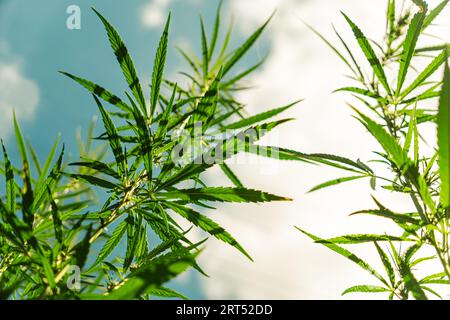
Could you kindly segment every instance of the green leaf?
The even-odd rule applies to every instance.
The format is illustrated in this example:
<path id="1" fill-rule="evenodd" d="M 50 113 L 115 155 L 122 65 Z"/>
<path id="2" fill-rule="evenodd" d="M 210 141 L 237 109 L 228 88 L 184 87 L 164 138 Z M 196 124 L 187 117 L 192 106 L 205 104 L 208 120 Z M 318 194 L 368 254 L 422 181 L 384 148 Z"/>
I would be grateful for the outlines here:
<path id="1" fill-rule="evenodd" d="M 17 142 L 17 143 L 19 150 L 20 155 L 22 159 L 23 167 L 28 178 L 31 176 L 30 173 L 30 169 L 27 152 L 25 143 L 19 124 L 18 124 L 15 112 L 14 113 L 14 119 L 13 117 L 14 125 L 15 135 Z"/>
<path id="2" fill-rule="evenodd" d="M 43 267 L 46 278 L 50 287 L 52 288 L 56 288 L 56 283 L 54 273 L 50 263 L 47 258 L 43 255 L 40 255 L 40 259 Z"/>
<path id="3" fill-rule="evenodd" d="M 91 268 L 106 259 L 119 244 L 121 241 L 124 235 L 128 225 L 127 221 L 124 220 L 117 226 L 103 247 L 100 252 L 94 264 Z"/>
<path id="4" fill-rule="evenodd" d="M 45 180 L 41 179 L 37 183 L 36 188 L 35 195 L 33 205 L 33 211 L 36 211 L 43 202 L 47 203 L 46 199 L 52 200 L 48 196 L 48 189 L 52 190 L 60 178 L 61 174 L 61 170 L 65 147 L 63 146 L 61 152 L 54 166 L 48 176 Z M 46 169 L 42 172 L 44 173 L 49 170 Z M 47 164 L 44 166 L 47 167 Z"/>
<path id="5" fill-rule="evenodd" d="M 449 1 L 450 0 L 444 0 L 438 4 L 435 8 L 430 11 L 430 12 L 426 17 L 423 23 L 423 27 L 422 28 L 424 29 L 428 27 L 442 11 L 447 5 Z"/>
<path id="6" fill-rule="evenodd" d="M 336 185 L 346 182 L 355 180 L 358 179 L 365 178 L 368 176 L 351 176 L 349 177 L 345 177 L 331 180 L 324 183 L 322 183 L 309 190 L 308 193 L 309 193 L 325 188 Z"/>
<path id="7" fill-rule="evenodd" d="M 219 142 L 217 146 L 207 151 L 193 160 L 192 162 L 183 167 L 174 174 L 165 180 L 158 186 L 158 190 L 174 185 L 206 170 L 214 165 L 218 162 L 222 162 L 228 158 L 242 151 L 247 151 L 251 149 L 251 145 L 274 128 L 291 119 L 285 119 L 283 120 L 275 121 L 254 126 L 238 133 L 229 138 Z M 170 167 L 174 167 L 173 163 Z"/>
<path id="8" fill-rule="evenodd" d="M 182 189 L 159 193 L 158 196 L 167 199 L 178 199 L 188 201 L 197 201 L 201 200 L 208 201 L 231 202 L 260 202 L 281 201 L 292 200 L 287 198 L 278 196 L 261 191 L 243 188 L 212 187 L 207 188 L 191 189 Z"/>
<path id="9" fill-rule="evenodd" d="M 121 176 L 125 173 L 127 169 L 126 158 L 123 151 L 119 135 L 117 130 L 113 122 L 108 113 L 104 108 L 98 98 L 94 94 L 95 101 L 101 113 L 104 125 L 107 132 L 108 138 L 109 143 L 115 158 L 117 164 L 118 170 L 119 175 Z"/>
<path id="10" fill-rule="evenodd" d="M 407 73 L 409 69 L 411 60 L 414 54 L 417 42 L 420 35 L 426 14 L 426 10 L 423 10 L 415 15 L 410 23 L 405 39 L 403 43 L 403 51 L 400 59 L 400 63 L 398 75 L 396 94 L 399 95 L 406 77 Z"/>
<path id="11" fill-rule="evenodd" d="M 186 219 L 198 227 L 222 241 L 229 244 L 238 250 L 243 254 L 252 261 L 254 260 L 251 257 L 241 245 L 223 228 L 213 221 L 207 217 L 197 212 L 192 209 L 178 204 L 173 202 L 164 202 L 163 205 L 168 208 L 179 214 Z"/>
<path id="12" fill-rule="evenodd" d="M 62 71 L 60 73 L 72 79 L 88 90 L 88 91 L 104 100 L 105 101 L 117 107 L 126 113 L 131 112 L 131 108 L 118 97 L 109 91 L 102 87 L 90 81 L 73 75 Z"/>
<path id="13" fill-rule="evenodd" d="M 209 48 L 208 56 L 209 60 L 212 58 L 216 45 L 219 32 L 220 25 L 221 19 L 221 9 L 223 1 L 221 0 L 220 0 L 219 4 L 217 8 L 216 17 L 215 19 L 213 32 Z"/>
<path id="14" fill-rule="evenodd" d="M 345 88 L 340 88 L 334 91 L 334 92 L 338 92 L 342 91 L 355 93 L 368 97 L 375 99 L 383 103 L 387 103 L 387 100 L 379 95 L 378 93 L 373 92 L 369 90 L 356 87 L 343 87 Z"/>
<path id="15" fill-rule="evenodd" d="M 420 221 L 405 214 L 401 214 L 395 213 L 385 208 L 384 209 L 380 209 L 362 210 L 352 213 L 351 215 L 363 214 L 366 214 L 378 216 L 390 219 L 397 223 L 411 223 L 418 226 L 421 225 L 421 221 Z"/>
<path id="16" fill-rule="evenodd" d="M 405 261 L 401 260 L 399 268 L 400 268 L 400 272 L 402 275 L 406 287 L 412 294 L 417 300 L 427 300 L 427 298 L 424 292 L 419 283 L 414 276 L 409 266 Z"/>
<path id="17" fill-rule="evenodd" d="M 396 5 L 395 0 L 388 0 L 388 10 L 387 14 L 388 22 L 388 44 L 390 48 L 394 39 L 395 29 L 396 7 Z"/>
<path id="18" fill-rule="evenodd" d="M 358 286 L 353 286 L 345 290 L 342 294 L 343 295 L 350 293 L 374 293 L 385 292 L 389 292 L 389 290 L 385 288 L 380 286 L 368 285 L 356 285 Z"/>
<path id="19" fill-rule="evenodd" d="M 390 262 L 389 258 L 382 248 L 379 246 L 377 242 L 374 242 L 374 244 L 380 257 L 380 259 L 382 262 L 385 268 L 387 274 L 389 278 L 390 282 L 393 288 L 395 285 L 395 274 L 394 269 L 391 263 Z"/>
<path id="20" fill-rule="evenodd" d="M 119 179 L 120 178 L 117 172 L 114 170 L 107 164 L 100 161 L 94 160 L 89 160 L 91 161 L 78 162 L 70 163 L 69 166 L 79 166 L 95 170 L 106 175 Z"/>
<path id="21" fill-rule="evenodd" d="M 405 166 L 409 166 L 411 163 L 403 149 L 393 137 L 387 133 L 385 129 L 380 125 L 375 122 L 371 119 L 360 112 L 358 110 L 354 109 L 359 115 L 363 123 L 368 130 L 378 141 L 385 151 L 389 157 L 400 170 L 404 170 Z"/>
<path id="22" fill-rule="evenodd" d="M 206 130 L 208 125 L 214 117 L 217 106 L 219 94 L 220 81 L 221 81 L 223 74 L 221 69 L 206 91 L 200 99 L 199 99 L 194 111 L 194 113 L 190 120 L 190 123 L 193 124 L 199 121 L 202 121 L 202 129 Z"/>
<path id="23" fill-rule="evenodd" d="M 147 113 L 145 99 L 143 94 L 141 85 L 138 78 L 137 73 L 134 67 L 134 64 L 129 54 L 127 49 L 120 36 L 113 26 L 96 10 L 93 7 L 93 10 L 101 20 L 107 32 L 110 43 L 116 57 L 121 67 L 124 76 L 134 96 L 145 114 Z"/>
<path id="24" fill-rule="evenodd" d="M 170 280 L 186 270 L 187 268 L 195 263 L 195 256 L 191 254 L 175 252 L 157 258 L 146 264 L 145 264 L 131 274 L 123 285 L 106 296 L 102 295 L 94 296 L 98 299 L 119 300 L 124 300 L 135 299 L 148 292 L 156 288 L 160 288 L 162 284 Z"/>
<path id="25" fill-rule="evenodd" d="M 327 247 L 333 251 L 345 257 L 355 263 L 362 268 L 377 278 L 382 282 L 387 285 L 386 281 L 385 281 L 381 275 L 368 264 L 354 254 L 347 250 L 341 247 L 336 244 L 320 238 L 309 233 L 297 227 L 294 227 L 309 237 L 313 240 Z"/>
<path id="26" fill-rule="evenodd" d="M 437 132 L 438 136 L 439 160 L 439 173 L 441 181 L 440 200 L 445 208 L 450 205 L 450 70 L 447 64 L 446 64 L 444 76 L 444 82 L 439 101 L 439 109 L 437 119 L 438 128 Z"/>
<path id="27" fill-rule="evenodd" d="M 356 244 L 368 242 L 381 241 L 415 241 L 414 239 L 410 239 L 405 237 L 400 237 L 387 235 L 365 234 L 352 234 L 350 235 L 346 235 L 332 238 L 323 240 L 315 241 L 319 243 L 325 242 L 323 243 L 346 244 Z"/>
<path id="28" fill-rule="evenodd" d="M 53 196 L 49 188 L 47 186 L 47 190 L 49 195 L 51 205 L 52 217 L 55 235 L 55 237 L 59 244 L 63 244 L 63 226 L 59 211 L 58 205 L 56 203 L 53 198 Z"/>
<path id="29" fill-rule="evenodd" d="M 259 122 L 261 122 L 268 119 L 273 117 L 283 112 L 302 101 L 303 100 L 298 100 L 294 102 L 287 105 L 286 106 L 273 109 L 241 120 L 237 122 L 230 124 L 224 126 L 223 130 L 232 129 L 237 129 L 249 126 Z"/>
<path id="30" fill-rule="evenodd" d="M 409 86 L 400 94 L 400 98 L 403 99 L 404 98 L 415 89 L 419 87 L 429 77 L 447 60 L 447 54 L 445 50 L 444 51 L 440 53 L 437 57 L 435 57 L 432 61 L 417 77 L 410 86 Z"/>
<path id="31" fill-rule="evenodd" d="M 151 102 L 150 112 L 150 116 L 153 117 L 159 97 L 161 84 L 163 78 L 164 70 L 165 63 L 167 54 L 168 38 L 169 30 L 171 16 L 169 13 L 165 26 L 164 31 L 161 37 L 155 58 L 153 68 L 152 79 Z"/>
<path id="32" fill-rule="evenodd" d="M 220 167 L 225 174 L 228 178 L 234 185 L 234 186 L 238 188 L 242 188 L 244 187 L 242 183 L 236 175 L 226 163 L 225 162 L 221 164 L 220 163 Z"/>
<path id="33" fill-rule="evenodd" d="M 362 32 L 350 18 L 346 14 L 342 13 L 345 18 L 349 24 L 357 40 L 359 45 L 370 64 L 375 74 L 385 89 L 388 94 L 391 95 L 391 90 L 387 81 L 386 75 L 380 62 L 369 42 Z"/>
<path id="34" fill-rule="evenodd" d="M 152 288 L 146 291 L 146 293 L 153 296 L 157 296 L 165 298 L 180 298 L 184 300 L 188 300 L 190 299 L 180 293 L 169 288 L 164 287 L 160 287 L 158 288 Z"/>
<path id="35" fill-rule="evenodd" d="M 114 183 L 94 176 L 79 174 L 75 174 L 65 173 L 66 175 L 75 179 L 82 180 L 83 180 L 93 185 L 108 189 L 115 189 L 118 185 Z"/>
<path id="36" fill-rule="evenodd" d="M 208 77 L 209 65 L 209 56 L 208 43 L 203 19 L 204 18 L 200 17 L 201 33 L 202 54 L 202 58 L 203 76 L 206 81 Z"/>
<path id="37" fill-rule="evenodd" d="M 16 210 L 16 201 L 15 182 L 13 169 L 4 145 L 3 140 L 1 140 L 2 148 L 5 161 L 5 171 L 6 185 L 7 203 L 7 207 L 10 212 L 14 214 L 15 214 Z"/>
<path id="38" fill-rule="evenodd" d="M 232 56 L 228 59 L 223 67 L 223 76 L 225 76 L 231 69 L 245 54 L 253 45 L 260 36 L 269 23 L 273 16 L 273 15 L 259 28 L 236 50 Z"/>
<path id="39" fill-rule="evenodd" d="M 349 62 L 339 50 L 334 46 L 333 46 L 331 42 L 327 39 L 319 32 L 310 25 L 304 21 L 302 20 L 303 23 L 317 36 L 337 55 L 349 68 L 351 70 L 354 72 L 355 72 L 352 66 Z"/>

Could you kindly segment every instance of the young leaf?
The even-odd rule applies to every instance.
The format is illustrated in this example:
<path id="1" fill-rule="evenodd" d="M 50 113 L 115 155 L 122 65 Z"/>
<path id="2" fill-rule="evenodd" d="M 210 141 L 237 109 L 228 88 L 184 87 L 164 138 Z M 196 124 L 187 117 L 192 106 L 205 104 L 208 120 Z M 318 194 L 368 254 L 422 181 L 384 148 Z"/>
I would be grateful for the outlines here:
<path id="1" fill-rule="evenodd" d="M 336 185 L 346 182 L 367 177 L 368 176 L 351 176 L 349 177 L 345 177 L 331 180 L 324 183 L 318 185 L 308 191 L 308 193 L 309 193 L 325 188 Z"/>
<path id="2" fill-rule="evenodd" d="M 350 18 L 346 14 L 342 13 L 344 17 L 347 21 L 352 29 L 355 36 L 357 40 L 359 45 L 370 64 L 375 74 L 385 89 L 388 94 L 391 95 L 391 90 L 387 81 L 386 75 L 380 62 L 368 40 L 362 32 Z"/>
<path id="3" fill-rule="evenodd" d="M 316 242 L 318 242 L 327 247 L 333 251 L 345 257 L 355 263 L 362 268 L 373 275 L 377 278 L 382 282 L 387 285 L 386 281 L 385 281 L 381 275 L 368 264 L 354 254 L 347 250 L 341 247 L 336 244 L 320 238 L 309 233 L 297 227 L 294 227 L 298 230 Z"/>
<path id="4" fill-rule="evenodd" d="M 277 115 L 283 112 L 302 101 L 303 100 L 298 100 L 294 102 L 287 105 L 283 107 L 276 108 L 259 114 L 246 118 L 234 123 L 226 125 L 223 129 L 223 130 L 230 129 L 238 129 L 249 126 L 262 121 L 272 118 Z"/>
<path id="5" fill-rule="evenodd" d="M 215 19 L 213 32 L 209 48 L 208 57 L 210 61 L 214 53 L 219 32 L 220 24 L 221 20 L 221 16 L 222 0 L 220 0 L 219 4 L 217 8 L 216 17 Z"/>
<path id="6" fill-rule="evenodd" d="M 168 39 L 168 35 L 170 23 L 171 15 L 169 14 L 167 21 L 165 25 L 164 31 L 161 37 L 159 44 L 154 62 L 152 78 L 151 102 L 150 111 L 150 116 L 153 117 L 159 97 L 161 84 L 163 77 L 164 69 L 167 53 Z"/>
<path id="7" fill-rule="evenodd" d="M 110 43 L 119 64 L 122 70 L 124 76 L 135 98 L 145 114 L 147 113 L 146 104 L 141 85 L 138 78 L 137 73 L 135 69 L 134 64 L 130 56 L 126 47 L 117 31 L 115 29 L 98 11 L 93 8 L 93 10 L 101 20 L 107 32 Z"/>
<path id="8" fill-rule="evenodd" d="M 236 175 L 226 163 L 225 162 L 221 164 L 220 163 L 220 167 L 225 174 L 228 178 L 234 185 L 235 187 L 239 188 L 243 188 L 244 186 L 242 183 Z"/>
<path id="9" fill-rule="evenodd" d="M 450 70 L 447 64 L 446 65 L 444 75 L 444 79 L 439 102 L 439 107 L 437 119 L 438 129 L 439 165 L 439 172 L 441 181 L 440 200 L 442 202 L 443 206 L 447 208 L 450 204 Z"/>
<path id="10" fill-rule="evenodd" d="M 416 241 L 405 237 L 400 237 L 387 235 L 365 234 L 352 234 L 350 235 L 346 235 L 332 238 L 323 240 L 319 240 L 315 242 L 322 243 L 345 244 L 355 244 L 368 242 L 381 241 Z"/>
<path id="11" fill-rule="evenodd" d="M 390 282 L 392 286 L 395 286 L 395 274 L 394 269 L 391 264 L 389 258 L 382 248 L 380 247 L 376 241 L 375 240 L 374 244 L 380 257 L 380 259 L 382 262 L 385 268 L 387 274 L 389 278 Z"/>
<path id="12" fill-rule="evenodd" d="M 95 101 L 102 115 L 103 122 L 108 135 L 108 140 L 116 161 L 119 175 L 121 176 L 126 173 L 127 167 L 125 155 L 124 155 L 119 135 L 115 126 L 107 111 L 106 111 L 101 103 L 98 98 L 94 94 Z"/>
<path id="13" fill-rule="evenodd" d="M 62 71 L 60 73 L 72 79 L 88 90 L 88 91 L 104 100 L 105 101 L 117 107 L 126 113 L 131 112 L 131 108 L 118 97 L 109 91 L 102 87 L 90 81 L 73 75 Z"/>
<path id="14" fill-rule="evenodd" d="M 178 199 L 188 201 L 198 201 L 202 200 L 207 201 L 232 202 L 256 202 L 279 201 L 292 200 L 287 198 L 274 195 L 264 192 L 250 189 L 242 188 L 211 187 L 206 188 L 194 189 L 180 189 L 157 194 L 164 199 Z"/>
<path id="15" fill-rule="evenodd" d="M 94 264 L 91 268 L 107 258 L 117 246 L 118 246 L 124 235 L 128 225 L 127 221 L 124 220 L 117 226 L 101 250 Z"/>
<path id="16" fill-rule="evenodd" d="M 208 80 L 209 64 L 209 56 L 208 43 L 203 19 L 201 16 L 200 18 L 201 32 L 202 54 L 203 60 L 202 58 L 203 76 L 204 80 Z"/>
<path id="17" fill-rule="evenodd" d="M 198 227 L 222 241 L 229 244 L 234 247 L 242 253 L 249 259 L 253 261 L 251 257 L 246 251 L 225 229 L 221 227 L 216 223 L 207 217 L 187 207 L 177 204 L 173 202 L 164 202 L 163 205 L 168 208 L 179 214 L 186 219 Z"/>
<path id="18" fill-rule="evenodd" d="M 409 26 L 406 37 L 403 44 L 403 51 L 400 60 L 400 64 L 398 76 L 396 93 L 399 95 L 408 71 L 409 69 L 410 63 L 416 47 L 417 41 L 421 32 L 423 24 L 426 14 L 426 10 L 421 10 L 423 11 L 417 13 L 413 18 Z"/>
<path id="19" fill-rule="evenodd" d="M 222 72 L 224 77 L 230 70 L 245 54 L 253 45 L 260 36 L 269 23 L 273 16 L 273 14 L 268 20 L 249 37 L 234 53 L 226 62 L 223 68 Z"/>
<path id="20" fill-rule="evenodd" d="M 6 185 L 7 203 L 7 207 L 10 212 L 14 214 L 15 214 L 16 210 L 16 199 L 15 186 L 14 173 L 4 145 L 3 140 L 1 141 L 5 163 L 5 171 Z"/>
<path id="21" fill-rule="evenodd" d="M 447 54 L 445 50 L 444 51 L 431 61 L 431 62 L 417 77 L 410 86 L 409 86 L 400 94 L 400 98 L 403 99 L 404 98 L 411 92 L 422 84 L 423 84 L 425 80 L 429 78 L 447 59 Z"/>
<path id="22" fill-rule="evenodd" d="M 449 2 L 449 0 L 444 0 L 438 4 L 435 8 L 431 10 L 429 14 L 427 15 L 423 23 L 423 27 L 422 28 L 424 29 L 428 27 L 442 11 L 447 5 Z"/>
<path id="23" fill-rule="evenodd" d="M 380 286 L 368 285 L 356 285 L 358 286 L 353 286 L 345 290 L 342 294 L 343 295 L 350 293 L 374 293 L 385 292 L 389 292 L 389 290 L 385 288 Z"/>

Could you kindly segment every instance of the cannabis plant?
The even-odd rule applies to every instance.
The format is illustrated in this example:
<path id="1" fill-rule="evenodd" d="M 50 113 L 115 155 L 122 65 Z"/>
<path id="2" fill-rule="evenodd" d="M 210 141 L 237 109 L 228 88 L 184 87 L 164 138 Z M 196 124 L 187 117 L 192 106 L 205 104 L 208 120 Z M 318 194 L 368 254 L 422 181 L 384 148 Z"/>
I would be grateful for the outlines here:
<path id="1" fill-rule="evenodd" d="M 348 67 L 355 85 L 335 90 L 350 93 L 356 100 L 348 105 L 353 109 L 356 118 L 379 144 L 381 150 L 374 151 L 374 157 L 365 161 L 348 159 L 340 156 L 324 154 L 307 155 L 291 152 L 303 158 L 347 171 L 350 175 L 329 181 L 314 187 L 313 191 L 359 179 L 368 179 L 373 190 L 380 188 L 393 192 L 404 194 L 415 208 L 414 212 L 395 212 L 373 196 L 374 208 L 356 211 L 352 215 L 366 214 L 389 220 L 399 227 L 399 234 L 353 234 L 323 239 L 299 229 L 310 238 L 352 261 L 375 277 L 378 283 L 357 285 L 345 290 L 343 294 L 355 292 L 386 292 L 389 298 L 407 299 L 411 297 L 425 300 L 429 294 L 441 297 L 432 286 L 437 284 L 450 285 L 449 221 L 450 217 L 449 142 L 450 72 L 447 64 L 448 45 L 420 47 L 421 38 L 449 1 L 443 1 L 430 11 L 426 2 L 415 0 L 412 7 L 399 10 L 395 0 L 388 0 L 386 35 L 381 43 L 369 40 L 351 18 L 343 14 L 356 39 L 357 44 L 367 61 L 357 61 L 351 45 L 335 30 L 345 52 L 339 49 L 314 30 L 334 51 Z M 386 272 L 377 271 L 366 262 L 340 245 L 358 244 L 373 243 Z M 437 124 L 437 145 L 433 145 L 433 152 L 429 154 L 420 148 L 422 140 L 429 142 L 430 138 L 420 133 L 422 126 L 427 123 Z M 441 272 L 418 277 L 418 272 L 426 273 L 423 262 L 435 259 L 441 266 Z M 422 71 L 414 68 L 414 60 L 429 59 L 427 66 Z M 435 80 L 433 76 L 445 66 L 444 80 Z M 434 253 L 430 256 L 425 254 L 430 247 Z M 368 70 L 363 67 L 364 63 L 369 64 Z"/>
<path id="2" fill-rule="evenodd" d="M 264 202 L 290 199 L 247 188 L 223 161 L 240 152 L 266 153 L 254 145 L 261 136 L 290 119 L 263 122 L 290 107 L 279 108 L 253 116 L 244 117 L 243 106 L 233 98 L 233 91 L 245 89 L 239 82 L 257 67 L 241 73 L 233 73 L 233 67 L 247 53 L 266 27 L 268 21 L 237 49 L 228 51 L 231 29 L 226 34 L 221 50 L 217 53 L 221 13 L 220 4 L 211 39 L 207 39 L 204 25 L 201 19 L 202 59 L 180 51 L 190 63 L 193 74 L 184 73 L 190 81 L 184 88 L 164 78 L 164 72 L 169 33 L 170 14 L 161 37 L 154 61 L 149 97 L 145 95 L 130 55 L 119 34 L 106 18 L 94 10 L 105 28 L 112 48 L 129 89 L 125 94 L 125 99 L 90 81 L 65 72 L 61 72 L 90 92 L 102 118 L 104 131 L 94 139 L 100 144 L 98 152 L 90 152 L 91 138 L 83 147 L 80 160 L 66 165 L 63 158 L 64 147 L 53 165 L 53 157 L 60 144 L 55 145 L 42 168 L 30 145 L 26 146 L 16 121 L 16 136 L 22 160 L 22 169 L 12 166 L 4 146 L 4 170 L 0 171 L 6 182 L 6 194 L 0 197 L 0 298 L 23 299 L 117 299 L 163 297 L 185 297 L 164 286 L 166 282 L 190 266 L 204 273 L 195 259 L 205 240 L 195 243 L 189 240 L 189 230 L 180 226 L 180 219 L 186 220 L 193 226 L 232 246 L 251 259 L 247 252 L 230 233 L 201 212 L 212 208 L 210 202 Z M 202 174 L 217 163 L 236 187 L 217 187 L 209 185 Z M 105 201 L 101 205 L 93 205 L 90 201 L 93 193 Z M 31 170 L 28 153 L 32 155 L 35 169 Z M 103 144 L 107 146 L 106 153 L 101 150 Z"/>

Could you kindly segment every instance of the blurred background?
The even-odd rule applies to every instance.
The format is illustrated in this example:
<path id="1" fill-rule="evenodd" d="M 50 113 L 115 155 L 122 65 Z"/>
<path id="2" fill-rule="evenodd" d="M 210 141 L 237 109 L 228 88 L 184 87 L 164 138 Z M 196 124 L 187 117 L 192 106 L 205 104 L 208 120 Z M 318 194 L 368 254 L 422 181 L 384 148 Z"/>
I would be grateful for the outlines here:
<path id="1" fill-rule="evenodd" d="M 176 81 L 181 79 L 177 72 L 186 67 L 173 46 L 178 45 L 201 54 L 198 15 L 202 13 L 208 26 L 212 27 L 218 0 L 111 0 L 107 1 L 79 0 L 0 0 L 0 135 L 7 143 L 12 137 L 12 110 L 15 109 L 26 136 L 30 138 L 41 157 L 48 152 L 55 137 L 59 132 L 69 151 L 69 160 L 77 159 L 76 129 L 85 130 L 97 111 L 88 93 L 56 72 L 64 70 L 104 85 L 114 92 L 123 92 L 125 85 L 101 24 L 89 7 L 94 7 L 107 17 L 120 32 L 132 55 L 143 83 L 148 83 L 151 74 L 153 58 L 164 21 L 169 11 L 173 12 L 166 77 Z M 383 233 L 391 230 L 377 219 L 347 216 L 352 212 L 373 207 L 369 182 L 364 180 L 310 194 L 308 190 L 317 184 L 341 176 L 339 172 L 326 168 L 298 163 L 265 160 L 256 164 L 231 164 L 247 186 L 294 198 L 294 202 L 256 205 L 220 205 L 213 218 L 227 228 L 254 257 L 254 264 L 230 247 L 211 238 L 199 260 L 210 277 L 204 277 L 192 271 L 173 281 L 172 286 L 191 298 L 232 299 L 337 299 L 345 288 L 356 284 L 375 283 L 362 269 L 306 238 L 295 229 L 294 224 L 323 237 L 352 233 Z M 358 122 L 354 120 L 345 104 L 347 96 L 331 92 L 350 83 L 344 76 L 346 70 L 338 58 L 303 24 L 302 19 L 336 43 L 331 23 L 354 45 L 352 34 L 339 11 L 347 13 L 371 39 L 381 40 L 384 32 L 387 1 L 335 0 L 224 0 L 223 13 L 225 22 L 233 17 L 235 26 L 233 46 L 246 38 L 276 10 L 276 14 L 263 37 L 239 67 L 244 69 L 268 53 L 267 61 L 249 80 L 254 89 L 239 93 L 239 99 L 247 105 L 251 114 L 282 105 L 302 98 L 306 100 L 286 114 L 298 119 L 282 126 L 269 138 L 271 143 L 301 151 L 339 154 L 354 159 L 368 159 L 376 145 Z M 446 8 L 431 32 L 448 42 L 450 38 L 450 9 Z M 81 29 L 70 30 L 66 27 L 67 7 L 77 5 L 81 10 Z M 386 192 L 376 195 L 380 200 L 391 204 L 392 209 L 408 210 L 402 197 Z M 229 184 L 221 172 L 212 168 L 208 177 L 213 184 Z M 380 268 L 374 252 L 361 248 L 351 248 Z M 423 40 L 430 44 L 442 43 L 439 39 L 429 37 Z M 344 298 L 373 298 L 378 296 L 353 295 Z M 430 7 L 440 2 L 429 0 Z M 432 136 L 434 128 L 425 128 Z"/>

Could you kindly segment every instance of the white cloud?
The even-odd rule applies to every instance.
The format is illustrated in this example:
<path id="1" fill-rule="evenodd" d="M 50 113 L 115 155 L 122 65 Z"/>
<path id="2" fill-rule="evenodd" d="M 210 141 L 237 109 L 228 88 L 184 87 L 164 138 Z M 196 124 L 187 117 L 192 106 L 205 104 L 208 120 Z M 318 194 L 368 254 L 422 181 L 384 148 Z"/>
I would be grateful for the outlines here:
<path id="1" fill-rule="evenodd" d="M 140 12 L 140 16 L 141 22 L 144 27 L 151 28 L 156 28 L 162 26 L 166 18 L 167 13 L 167 9 L 171 1 L 172 0 L 153 0 L 143 6 Z"/>
<path id="2" fill-rule="evenodd" d="M 5 138 L 10 134 L 12 125 L 13 110 L 15 110 L 17 118 L 21 120 L 28 120 L 32 118 L 39 102 L 39 89 L 36 83 L 23 75 L 19 63 L 0 63 L 0 118 L 0 137 Z"/>
<path id="3" fill-rule="evenodd" d="M 199 259 L 211 278 L 202 278 L 202 285 L 209 298 L 338 299 L 344 289 L 354 284 L 375 283 L 373 279 L 357 266 L 331 251 L 316 244 L 294 229 L 293 224 L 324 237 L 355 232 L 388 232 L 394 228 L 388 228 L 380 219 L 348 217 L 348 213 L 373 206 L 367 181 L 357 182 L 311 194 L 305 194 L 308 189 L 317 184 L 335 177 L 343 176 L 343 172 L 300 163 L 273 162 L 273 166 L 278 166 L 278 176 L 261 176 L 257 165 L 234 165 L 244 184 L 296 199 L 291 203 L 283 203 L 256 205 L 222 205 L 212 217 L 228 229 L 254 257 L 255 263 L 248 262 L 243 256 L 217 241 L 211 239 Z M 287 0 L 232 0 L 229 7 L 236 18 L 237 24 L 245 34 L 258 26 L 277 8 L 277 13 L 267 32 L 271 46 L 271 54 L 263 68 L 251 80 L 258 88 L 244 93 L 239 97 L 247 103 L 251 112 L 259 112 L 265 108 L 277 106 L 301 98 L 307 99 L 286 115 L 299 119 L 279 129 L 283 146 L 307 152 L 323 152 L 339 154 L 354 158 L 368 159 L 376 145 L 361 126 L 351 116 L 351 112 L 345 106 L 345 95 L 330 93 L 337 88 L 349 83 L 343 75 L 346 70 L 330 50 L 298 20 L 299 16 L 330 38 L 335 39 L 330 23 L 334 23 L 347 39 L 354 40 L 339 11 L 345 11 L 372 38 L 380 39 L 383 32 L 384 9 L 378 2 L 353 0 L 344 1 L 326 0 L 303 1 Z M 377 196 L 396 210 L 410 210 L 404 198 L 390 193 L 382 193 Z M 382 270 L 377 258 L 365 248 L 352 248 Z M 227 181 L 216 167 L 209 177 L 219 184 Z"/>

